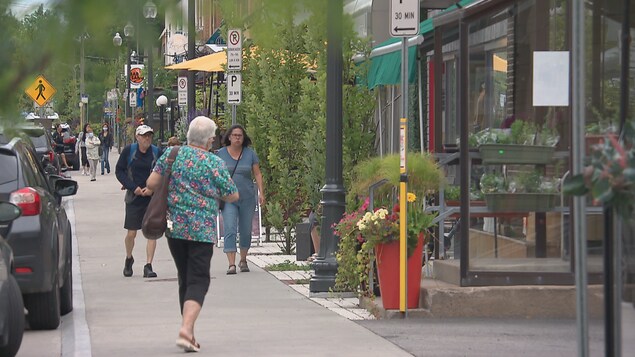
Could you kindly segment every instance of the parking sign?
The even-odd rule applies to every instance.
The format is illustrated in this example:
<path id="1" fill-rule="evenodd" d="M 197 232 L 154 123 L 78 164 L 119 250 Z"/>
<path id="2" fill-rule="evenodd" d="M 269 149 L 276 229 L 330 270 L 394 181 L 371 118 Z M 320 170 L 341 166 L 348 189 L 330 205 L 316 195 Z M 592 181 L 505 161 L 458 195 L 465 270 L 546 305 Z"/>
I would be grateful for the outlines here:
<path id="1" fill-rule="evenodd" d="M 227 94 L 227 100 L 229 104 L 241 104 L 241 74 L 237 73 L 228 73 L 226 81 L 228 93 Z"/>

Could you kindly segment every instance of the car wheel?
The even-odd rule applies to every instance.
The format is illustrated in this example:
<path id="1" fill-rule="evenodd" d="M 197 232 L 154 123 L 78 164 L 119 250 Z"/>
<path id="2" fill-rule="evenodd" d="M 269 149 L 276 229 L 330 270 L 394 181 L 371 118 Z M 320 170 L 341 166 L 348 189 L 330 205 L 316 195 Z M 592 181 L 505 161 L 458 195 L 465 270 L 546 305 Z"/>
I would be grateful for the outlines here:
<path id="1" fill-rule="evenodd" d="M 75 171 L 79 170 L 80 165 L 79 164 L 79 158 L 77 158 L 73 161 L 72 165 L 72 169 Z"/>
<path id="2" fill-rule="evenodd" d="M 24 296 L 24 302 L 28 312 L 27 319 L 32 330 L 49 330 L 56 329 L 60 323 L 60 291 L 57 276 L 53 282 L 53 286 L 52 291 L 41 293 L 28 294 Z"/>
<path id="3" fill-rule="evenodd" d="M 72 236 L 70 234 L 67 238 L 67 256 L 65 268 L 65 272 L 64 283 L 60 290 L 60 312 L 62 316 L 70 313 L 73 309 L 73 295 L 72 272 L 72 254 L 70 240 Z"/>
<path id="4" fill-rule="evenodd" d="M 9 297 L 8 328 L 8 343 L 4 346 L 0 346 L 0 356 L 14 357 L 17 353 L 21 345 L 25 326 L 24 307 L 20 289 L 14 277 L 10 275 L 8 280 L 9 288 Z"/>

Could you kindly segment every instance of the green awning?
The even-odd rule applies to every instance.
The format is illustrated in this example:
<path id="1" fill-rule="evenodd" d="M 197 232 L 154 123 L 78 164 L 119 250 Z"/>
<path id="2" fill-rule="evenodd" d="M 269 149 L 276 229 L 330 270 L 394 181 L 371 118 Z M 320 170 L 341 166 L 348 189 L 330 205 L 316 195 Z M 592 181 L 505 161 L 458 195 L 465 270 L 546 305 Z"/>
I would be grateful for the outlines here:
<path id="1" fill-rule="evenodd" d="M 401 83 L 401 38 L 391 38 L 375 47 L 371 52 L 370 57 L 370 65 L 367 83 L 369 90 L 381 85 L 396 85 Z M 416 68 L 415 64 L 417 47 L 423 41 L 423 37 L 434 31 L 433 17 L 420 23 L 420 27 L 419 36 L 410 38 L 408 44 L 408 79 L 409 83 L 414 83 L 416 78 Z M 459 8 L 455 4 L 440 12 L 441 15 Z M 467 5 L 477 0 L 461 0 L 458 4 L 462 7 Z"/>
<path id="2" fill-rule="evenodd" d="M 395 51 L 382 55 L 377 56 L 371 59 L 368 75 L 368 88 L 372 89 L 379 85 L 396 85 L 401 83 L 401 50 L 395 50 Z M 414 83 L 415 79 L 415 62 L 417 45 L 412 44 L 408 48 L 408 79 L 409 83 Z M 401 45 L 397 47 L 401 49 Z"/>

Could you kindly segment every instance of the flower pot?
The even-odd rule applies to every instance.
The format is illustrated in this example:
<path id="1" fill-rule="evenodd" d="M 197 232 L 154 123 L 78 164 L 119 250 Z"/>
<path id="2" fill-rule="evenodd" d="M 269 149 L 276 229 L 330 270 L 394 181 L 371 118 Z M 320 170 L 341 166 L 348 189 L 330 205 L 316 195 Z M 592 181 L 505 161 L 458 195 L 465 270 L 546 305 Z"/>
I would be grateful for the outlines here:
<path id="1" fill-rule="evenodd" d="M 483 164 L 549 164 L 553 159 L 555 148 L 551 146 L 523 145 L 510 144 L 480 144 L 479 149 Z"/>
<path id="2" fill-rule="evenodd" d="M 485 194 L 485 199 L 488 209 L 494 212 L 544 212 L 552 210 L 555 206 L 559 195 L 550 193 L 491 193 L 489 194 Z"/>
<path id="3" fill-rule="evenodd" d="M 384 309 L 399 309 L 399 287 L 400 283 L 399 272 L 399 241 L 387 243 L 380 243 L 375 248 L 375 255 L 377 262 L 378 277 L 382 302 Z M 419 308 L 420 289 L 423 257 L 423 235 L 420 235 L 419 240 L 414 252 L 407 260 L 408 267 L 407 286 L 407 307 L 410 309 Z"/>

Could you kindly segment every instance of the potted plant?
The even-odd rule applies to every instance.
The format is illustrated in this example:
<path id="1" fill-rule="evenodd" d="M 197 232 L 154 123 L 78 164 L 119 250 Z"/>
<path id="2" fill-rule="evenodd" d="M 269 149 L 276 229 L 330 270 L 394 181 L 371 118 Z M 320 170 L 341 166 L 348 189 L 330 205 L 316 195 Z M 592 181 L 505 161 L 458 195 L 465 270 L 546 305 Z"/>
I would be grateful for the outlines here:
<path id="1" fill-rule="evenodd" d="M 635 206 L 635 125 L 630 121 L 625 123 L 621 141 L 616 135 L 610 133 L 606 134 L 603 142 L 592 147 L 591 154 L 586 159 L 586 165 L 582 172 L 567 179 L 563 185 L 563 191 L 570 195 L 586 195 L 590 193 L 595 202 L 610 206 L 620 215 L 625 218 L 632 217 Z"/>
<path id="2" fill-rule="evenodd" d="M 521 120 L 515 120 L 509 129 L 486 129 L 477 135 L 477 140 L 479 144 L 479 150 L 483 164 L 547 164 L 551 162 L 553 157 L 556 145 L 559 139 L 558 133 L 544 126 L 541 128 L 532 123 Z"/>
<path id="3" fill-rule="evenodd" d="M 460 186 L 454 185 L 450 185 L 445 188 L 445 199 L 446 205 L 452 207 L 456 207 L 460 205 Z M 483 206 L 486 204 L 483 200 L 483 193 L 473 188 L 470 192 L 470 206 Z"/>
<path id="4" fill-rule="evenodd" d="M 356 292 L 361 296 L 374 297 L 373 286 L 369 282 L 369 276 L 376 254 L 372 254 L 379 245 L 387 245 L 398 240 L 399 206 L 394 204 L 399 186 L 399 155 L 391 155 L 381 158 L 375 157 L 362 162 L 355 167 L 348 205 L 349 209 L 334 227 L 335 233 L 340 238 L 337 255 L 338 271 L 336 277 L 335 290 Z M 436 214 L 425 212 L 425 194 L 435 194 L 445 178 L 431 155 L 408 153 L 408 162 L 409 179 L 408 186 L 409 193 L 408 228 L 409 255 L 419 266 L 410 269 L 411 275 L 421 271 L 422 258 L 417 258 L 415 247 L 421 246 L 420 251 L 422 255 L 423 239 Z M 385 184 L 379 185 L 374 193 L 374 206 L 383 207 L 381 211 L 367 212 L 370 205 L 369 188 L 381 180 L 385 180 Z M 409 295 L 414 293 L 415 305 L 418 301 L 420 274 L 416 288 L 409 289 Z M 378 226 L 364 224 L 372 215 L 376 215 L 373 223 L 381 224 Z M 381 251 L 381 262 L 388 262 L 388 253 Z M 354 198 L 363 197 L 363 204 L 359 207 Z M 383 301 L 386 293 L 390 288 L 381 289 L 381 278 L 380 286 Z M 389 266 L 399 266 L 390 261 Z M 386 282 L 393 279 L 382 279 Z M 361 227 L 357 224 L 361 222 Z"/>
<path id="5" fill-rule="evenodd" d="M 361 296 L 374 297 L 372 287 L 369 281 L 369 273 L 374 259 L 377 263 L 378 278 L 384 308 L 389 309 L 398 308 L 399 302 L 399 204 L 394 205 L 391 211 L 383 207 L 371 212 L 365 211 L 368 206 L 368 200 L 360 208 L 350 213 L 346 213 L 343 217 L 335 226 L 335 234 L 341 238 L 338 252 L 336 256 L 338 263 L 338 272 L 336 276 L 336 290 L 350 290 L 358 292 Z M 418 306 L 421 275 L 421 266 L 425 233 L 431 227 L 436 214 L 427 213 L 419 207 L 421 199 L 417 200 L 416 194 L 408 193 L 407 227 L 408 277 L 408 308 L 414 308 Z"/>
<path id="6" fill-rule="evenodd" d="M 542 177 L 539 171 L 525 171 L 512 176 L 506 177 L 498 173 L 489 173 L 482 176 L 480 184 L 488 210 L 495 212 L 543 212 L 551 210 L 556 204 L 558 196 L 557 191 L 557 183 L 552 180 Z"/>

